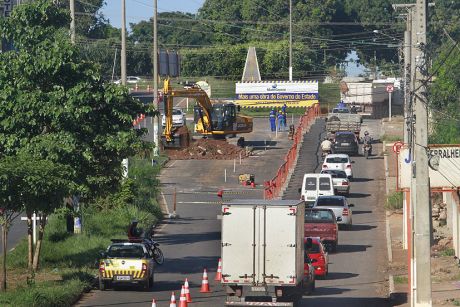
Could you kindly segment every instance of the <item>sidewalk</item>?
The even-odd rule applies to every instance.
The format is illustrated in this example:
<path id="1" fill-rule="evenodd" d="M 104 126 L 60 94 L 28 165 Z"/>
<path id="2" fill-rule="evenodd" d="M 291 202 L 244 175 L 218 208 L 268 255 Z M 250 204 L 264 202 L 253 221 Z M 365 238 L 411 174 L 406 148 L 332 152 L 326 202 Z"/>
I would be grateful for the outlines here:
<path id="1" fill-rule="evenodd" d="M 393 211 L 387 211 L 387 217 L 389 228 L 389 237 L 391 241 L 391 250 L 392 260 L 388 265 L 389 274 L 394 280 L 389 282 L 394 286 L 390 288 L 390 296 L 393 306 L 410 306 L 410 298 L 408 294 L 410 290 L 408 274 L 408 266 L 410 259 L 408 256 L 408 251 L 403 248 L 403 215 L 402 210 L 397 210 Z M 460 306 L 460 272 L 458 261 L 452 256 L 447 256 L 448 251 L 438 251 L 436 245 L 432 249 L 432 256 L 431 260 L 432 270 L 432 300 L 433 306 Z M 396 191 L 397 186 L 397 156 L 392 150 L 393 141 L 384 142 L 385 159 L 386 187 L 387 196 Z M 382 127 L 383 133 L 388 139 L 399 135 L 402 139 L 403 123 L 397 121 L 390 124 L 387 121 Z"/>

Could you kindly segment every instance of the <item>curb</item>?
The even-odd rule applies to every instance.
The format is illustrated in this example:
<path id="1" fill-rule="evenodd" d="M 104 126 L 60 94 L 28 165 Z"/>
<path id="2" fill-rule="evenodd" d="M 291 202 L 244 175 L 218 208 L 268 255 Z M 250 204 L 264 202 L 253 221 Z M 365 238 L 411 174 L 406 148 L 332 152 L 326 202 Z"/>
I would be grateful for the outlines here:
<path id="1" fill-rule="evenodd" d="M 392 251 L 391 232 L 389 220 L 390 213 L 387 209 L 385 212 L 385 226 L 387 251 L 388 263 L 392 263 Z M 389 285 L 389 291 L 388 296 L 390 301 L 395 299 L 394 298 L 395 289 L 393 276 L 390 272 L 389 275 L 388 279 Z M 385 196 L 388 192 L 387 179 L 389 174 L 388 169 L 388 160 L 386 155 L 384 155 L 384 159 L 385 181 Z M 383 151 L 387 150 L 386 149 L 386 141 L 383 141 Z"/>
<path id="2" fill-rule="evenodd" d="M 386 216 L 385 220 L 386 228 L 386 242 L 387 246 L 388 262 L 392 262 L 392 250 L 391 237 L 391 233 L 389 221 L 388 217 L 391 215 L 389 211 L 386 211 Z"/>

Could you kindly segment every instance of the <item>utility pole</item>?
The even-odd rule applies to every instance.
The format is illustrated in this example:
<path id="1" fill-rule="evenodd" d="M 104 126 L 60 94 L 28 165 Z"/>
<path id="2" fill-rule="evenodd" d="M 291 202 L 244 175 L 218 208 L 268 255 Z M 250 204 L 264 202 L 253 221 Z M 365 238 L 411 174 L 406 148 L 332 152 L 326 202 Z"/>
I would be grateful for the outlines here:
<path id="1" fill-rule="evenodd" d="M 75 0 L 70 0 L 70 5 L 71 21 L 70 25 L 71 39 L 72 44 L 75 44 L 75 35 L 76 37 L 75 28 Z"/>
<path id="2" fill-rule="evenodd" d="M 413 18 L 415 22 L 416 44 L 416 58 L 415 89 L 414 93 L 416 121 L 415 126 L 415 144 L 414 148 L 416 161 L 416 186 L 415 223 L 414 253 L 415 263 L 415 299 L 414 306 L 419 307 L 432 307 L 431 290 L 431 223 L 430 192 L 428 168 L 428 109 L 426 96 L 426 73 L 427 69 L 426 48 L 427 18 L 428 4 L 426 0 L 416 0 L 416 14 Z"/>
<path id="3" fill-rule="evenodd" d="M 290 28 L 289 37 L 289 81 L 292 81 L 293 79 L 293 75 L 292 77 L 293 72 L 292 65 L 292 0 L 289 0 L 289 30 Z"/>
<path id="4" fill-rule="evenodd" d="M 153 28 L 153 65 L 154 83 L 153 88 L 154 104 L 155 108 L 159 109 L 158 98 L 158 48 L 157 25 L 157 0 L 154 0 Z M 154 116 L 154 120 L 153 123 L 155 148 L 154 149 L 154 156 L 159 156 L 159 148 L 160 144 L 159 139 L 159 124 L 160 122 L 158 116 Z"/>
<path id="5" fill-rule="evenodd" d="M 122 37 L 121 60 L 121 81 L 122 85 L 126 85 L 126 76 L 127 78 L 126 71 L 126 4 L 125 0 L 121 0 L 122 2 L 122 26 L 121 33 Z"/>
<path id="6" fill-rule="evenodd" d="M 409 116 L 410 112 L 409 108 L 410 100 L 410 82 L 411 76 L 410 72 L 411 62 L 411 38 L 412 14 L 410 9 L 407 13 L 406 25 L 406 29 L 404 33 L 404 78 L 403 77 L 404 83 L 404 123 L 403 127 L 404 129 L 403 134 L 404 138 L 403 140 L 406 145 L 409 141 L 409 130 L 405 123 L 409 123 Z"/>

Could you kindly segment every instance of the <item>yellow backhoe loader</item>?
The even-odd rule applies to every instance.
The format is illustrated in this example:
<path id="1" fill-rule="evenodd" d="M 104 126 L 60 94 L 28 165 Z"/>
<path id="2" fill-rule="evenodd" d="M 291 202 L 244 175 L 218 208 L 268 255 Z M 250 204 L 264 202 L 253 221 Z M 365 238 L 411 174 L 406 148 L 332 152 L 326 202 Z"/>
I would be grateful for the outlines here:
<path id="1" fill-rule="evenodd" d="M 169 78 L 164 83 L 163 95 L 165 119 L 165 126 L 163 132 L 162 140 L 164 148 L 184 147 L 188 146 L 188 131 L 183 128 L 173 128 L 172 117 L 173 105 L 173 101 L 175 97 L 191 98 L 196 100 L 197 104 L 194 109 L 194 115 L 195 133 L 216 138 L 224 138 L 228 135 L 235 135 L 243 133 L 250 133 L 253 129 L 253 121 L 252 117 L 237 115 L 238 107 L 232 103 L 212 103 L 205 91 L 197 86 L 192 88 L 175 90 L 171 87 Z"/>

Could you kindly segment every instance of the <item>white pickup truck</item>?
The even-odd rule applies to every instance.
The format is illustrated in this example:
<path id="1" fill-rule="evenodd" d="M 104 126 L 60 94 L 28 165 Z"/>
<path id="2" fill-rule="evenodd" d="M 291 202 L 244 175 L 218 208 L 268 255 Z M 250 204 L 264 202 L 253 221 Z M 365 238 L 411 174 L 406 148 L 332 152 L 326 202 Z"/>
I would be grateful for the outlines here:
<path id="1" fill-rule="evenodd" d="M 222 283 L 225 287 L 227 296 L 225 306 L 292 306 L 299 301 L 303 294 L 314 290 L 314 274 L 310 259 L 305 258 L 304 237 L 305 205 L 303 201 L 293 200 L 252 200 L 234 200 L 222 204 Z"/>

